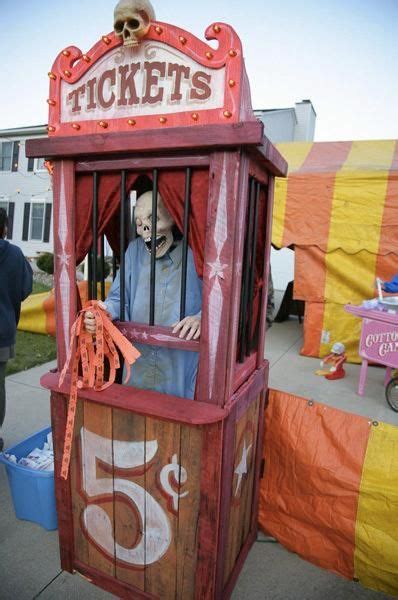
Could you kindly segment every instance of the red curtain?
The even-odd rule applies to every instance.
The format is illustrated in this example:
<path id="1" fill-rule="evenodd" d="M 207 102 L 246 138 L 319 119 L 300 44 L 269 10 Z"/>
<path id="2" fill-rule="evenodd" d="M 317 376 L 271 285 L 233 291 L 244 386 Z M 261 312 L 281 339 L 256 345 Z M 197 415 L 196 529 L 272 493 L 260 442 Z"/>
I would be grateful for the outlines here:
<path id="1" fill-rule="evenodd" d="M 203 262 L 207 208 L 209 177 L 207 169 L 196 169 L 192 171 L 191 184 L 191 205 L 188 242 L 193 252 L 197 272 L 200 278 L 203 274 Z M 119 238 L 120 224 L 120 173 L 114 172 L 99 175 L 98 196 L 98 235 L 105 234 L 115 254 L 119 254 L 120 242 Z M 92 245 L 93 174 L 79 174 L 76 183 L 76 257 L 78 263 L 82 261 Z M 165 205 L 182 233 L 183 228 L 185 185 L 185 169 L 169 171 L 159 171 L 158 182 L 158 188 Z M 142 175 L 146 175 L 146 181 L 152 180 L 152 171 L 141 173 L 129 173 L 126 178 L 126 192 L 136 189 L 138 196 L 149 189 Z"/>

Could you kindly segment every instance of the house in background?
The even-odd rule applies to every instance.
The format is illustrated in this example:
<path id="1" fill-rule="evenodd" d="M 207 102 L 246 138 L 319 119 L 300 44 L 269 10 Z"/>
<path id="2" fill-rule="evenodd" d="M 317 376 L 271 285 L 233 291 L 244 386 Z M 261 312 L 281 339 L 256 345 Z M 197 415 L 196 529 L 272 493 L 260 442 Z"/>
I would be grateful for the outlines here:
<path id="1" fill-rule="evenodd" d="M 313 141 L 314 137 L 316 117 L 316 113 L 312 104 L 311 100 L 306 99 L 296 103 L 294 107 L 289 108 L 275 109 L 254 110 L 255 116 L 264 123 L 264 133 L 271 141 L 274 144 L 285 142 Z"/>
<path id="2" fill-rule="evenodd" d="M 53 251 L 52 228 L 52 200 L 51 179 L 42 159 L 27 159 L 25 155 L 25 139 L 48 136 L 46 126 L 37 126 L 0 130 L 0 207 L 6 209 L 9 217 L 8 239 L 20 247 L 27 257 L 36 257 L 40 252 Z"/>
<path id="3" fill-rule="evenodd" d="M 316 118 L 316 113 L 311 101 L 307 99 L 296 103 L 294 107 L 290 108 L 258 110 L 254 110 L 255 116 L 264 123 L 264 134 L 275 144 L 287 142 L 309 142 L 313 141 L 314 137 Z M 288 248 L 283 248 L 280 250 L 271 249 L 271 267 L 274 286 L 275 290 L 284 291 L 290 281 L 294 281 L 294 252 Z M 281 147 L 279 150 L 283 153 Z"/>

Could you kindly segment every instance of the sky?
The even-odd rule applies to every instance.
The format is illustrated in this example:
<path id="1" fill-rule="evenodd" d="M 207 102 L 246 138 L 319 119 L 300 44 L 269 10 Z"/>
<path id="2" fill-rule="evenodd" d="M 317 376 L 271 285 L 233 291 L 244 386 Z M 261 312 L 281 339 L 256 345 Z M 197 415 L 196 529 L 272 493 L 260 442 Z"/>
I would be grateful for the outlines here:
<path id="1" fill-rule="evenodd" d="M 246 66 L 251 87 L 253 109 L 291 108 L 298 101 L 310 98 L 317 114 L 315 141 L 382 139 L 398 139 L 398 0 L 201 0 L 197 3 L 184 0 L 171 0 L 159 2 L 152 0 L 157 20 L 173 24 L 189 31 L 203 40 L 206 27 L 216 21 L 226 22 L 236 30 L 242 42 Z M 1 0 L 2 30 L 0 41 L 2 64 L 0 72 L 0 129 L 48 123 L 48 73 L 58 53 L 67 46 L 74 45 L 87 52 L 100 37 L 113 30 L 113 10 L 117 0 L 66 0 Z"/>

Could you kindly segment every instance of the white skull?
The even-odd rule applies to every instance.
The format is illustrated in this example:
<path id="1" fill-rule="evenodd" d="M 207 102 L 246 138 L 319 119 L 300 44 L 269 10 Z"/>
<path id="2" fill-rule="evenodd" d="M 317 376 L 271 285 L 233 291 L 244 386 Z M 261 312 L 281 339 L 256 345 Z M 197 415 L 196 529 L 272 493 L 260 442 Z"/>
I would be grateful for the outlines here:
<path id="1" fill-rule="evenodd" d="M 156 259 L 165 255 L 172 245 L 174 240 L 172 230 L 174 222 L 164 205 L 161 197 L 158 193 L 157 212 L 156 245 Z M 137 199 L 137 203 L 135 209 L 135 217 L 137 234 L 143 238 L 146 247 L 149 253 L 151 252 L 152 242 L 152 192 L 150 191 L 143 194 Z"/>
<path id="2" fill-rule="evenodd" d="M 114 30 L 116 35 L 122 38 L 124 46 L 137 46 L 141 38 L 148 32 L 151 21 L 155 21 L 155 15 L 153 7 L 148 0 L 120 0 L 116 6 L 114 12 Z"/>

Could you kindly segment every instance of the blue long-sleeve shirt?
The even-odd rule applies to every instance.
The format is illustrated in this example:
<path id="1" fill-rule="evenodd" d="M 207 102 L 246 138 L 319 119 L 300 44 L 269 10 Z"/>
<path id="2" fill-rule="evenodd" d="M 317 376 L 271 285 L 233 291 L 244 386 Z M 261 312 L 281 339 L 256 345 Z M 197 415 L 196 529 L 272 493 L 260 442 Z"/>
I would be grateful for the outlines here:
<path id="1" fill-rule="evenodd" d="M 15 344 L 16 330 L 20 316 L 21 302 L 32 292 L 32 282 L 33 276 L 31 267 L 25 258 L 20 248 L 10 243 L 6 240 L 0 239 L 0 348 L 9 347 Z"/>
<path id="2" fill-rule="evenodd" d="M 156 390 L 168 394 L 189 398 L 194 396 L 198 357 L 198 353 L 135 343 L 135 347 L 140 351 L 141 356 L 132 367 L 130 380 L 128 384 L 139 388 Z M 125 320 L 143 323 L 149 323 L 150 287 L 150 256 L 141 237 L 129 244 L 125 257 Z M 169 326 L 179 321 L 182 263 L 182 243 L 178 243 L 174 249 L 155 261 L 156 267 L 155 314 L 155 324 Z M 195 315 L 201 311 L 202 283 L 197 275 L 191 250 L 188 249 L 187 265 L 186 316 Z M 120 319 L 120 274 L 118 273 L 112 285 L 105 303 L 113 319 Z"/>

